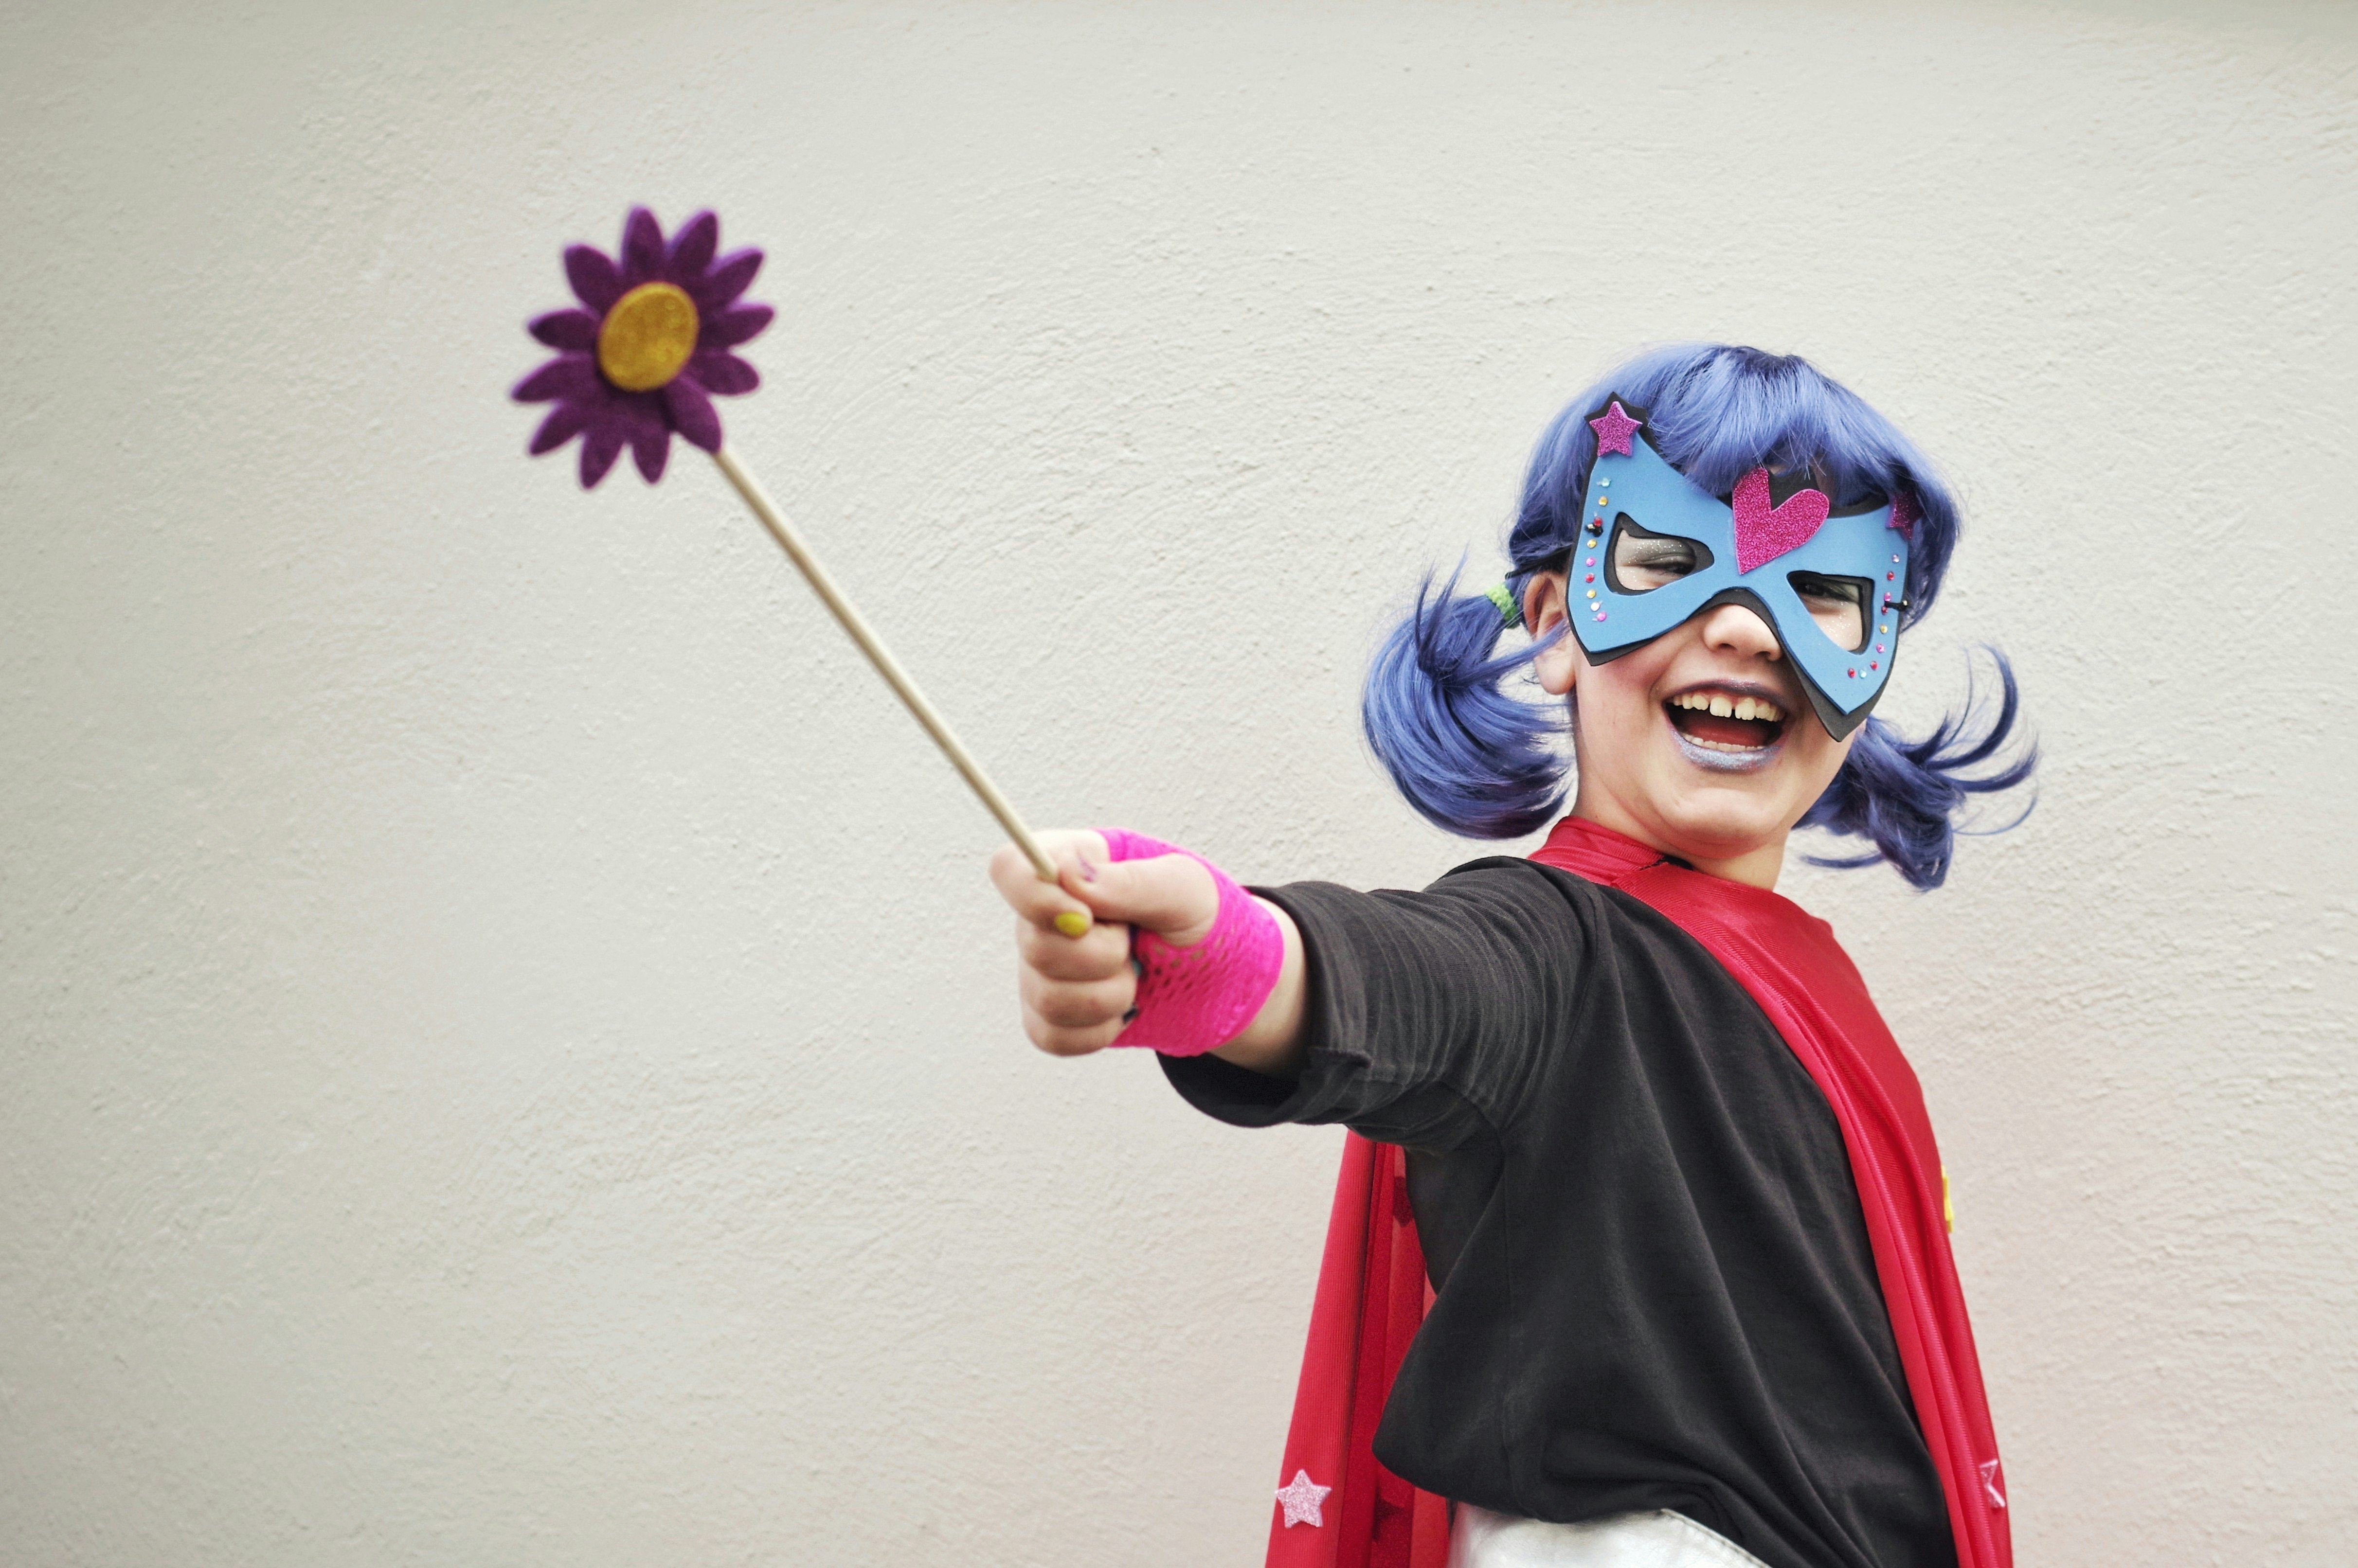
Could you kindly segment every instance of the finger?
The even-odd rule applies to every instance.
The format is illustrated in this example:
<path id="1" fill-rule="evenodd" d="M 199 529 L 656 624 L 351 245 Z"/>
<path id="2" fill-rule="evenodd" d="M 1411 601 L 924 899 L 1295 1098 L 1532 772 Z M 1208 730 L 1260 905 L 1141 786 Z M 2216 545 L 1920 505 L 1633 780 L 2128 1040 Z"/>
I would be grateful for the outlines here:
<path id="1" fill-rule="evenodd" d="M 1091 865 L 1086 877 L 1077 867 L 1065 875 L 1064 890 L 1086 902 L 1098 921 L 1125 923 L 1159 934 L 1177 946 L 1192 946 L 1208 933 L 1217 914 L 1219 895 L 1217 883 L 1205 865 L 1188 854 L 1172 854 L 1140 860 Z"/>
<path id="2" fill-rule="evenodd" d="M 1135 979 L 1125 969 L 1124 973 L 1106 979 L 1087 982 L 1052 981 L 1026 972 L 1020 990 L 1025 1009 L 1053 1026 L 1064 1029 L 1088 1029 L 1110 1022 L 1118 1023 L 1130 1010 L 1135 996 Z"/>
<path id="3" fill-rule="evenodd" d="M 1078 1056 L 1102 1050 L 1120 1033 L 1122 1026 L 1119 1020 L 1087 1029 L 1066 1029 L 1049 1024 L 1027 1007 L 1024 1011 L 1024 1026 L 1027 1036 L 1042 1052 L 1059 1056 Z"/>
<path id="4" fill-rule="evenodd" d="M 1108 979 L 1129 968 L 1130 928 L 1123 924 L 1100 922 L 1076 939 L 1019 919 L 1017 923 L 1017 944 L 1021 961 L 1026 968 L 1054 980 L 1087 981 Z"/>
<path id="5" fill-rule="evenodd" d="M 1004 900 L 1025 920 L 1076 938 L 1087 934 L 1094 921 L 1089 907 L 1059 884 L 1041 881 L 1027 856 L 1011 844 L 995 852 L 990 866 L 991 880 Z M 1109 854 L 1102 836 L 1088 830 L 1061 830 L 1036 835 L 1043 848 L 1067 875 L 1076 875 L 1084 865 L 1093 867 L 1104 863 Z"/>

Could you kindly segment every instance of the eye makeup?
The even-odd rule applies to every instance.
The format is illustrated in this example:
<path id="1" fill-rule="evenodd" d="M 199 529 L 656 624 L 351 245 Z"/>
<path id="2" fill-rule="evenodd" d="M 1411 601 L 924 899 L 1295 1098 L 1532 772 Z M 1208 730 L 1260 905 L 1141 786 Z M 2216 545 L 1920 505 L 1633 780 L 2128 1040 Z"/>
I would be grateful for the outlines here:
<path id="1" fill-rule="evenodd" d="M 1649 531 L 1624 514 L 1617 516 L 1607 558 L 1607 582 L 1616 591 L 1630 594 L 1646 593 L 1710 567 L 1714 558 L 1708 547 L 1692 538 Z"/>

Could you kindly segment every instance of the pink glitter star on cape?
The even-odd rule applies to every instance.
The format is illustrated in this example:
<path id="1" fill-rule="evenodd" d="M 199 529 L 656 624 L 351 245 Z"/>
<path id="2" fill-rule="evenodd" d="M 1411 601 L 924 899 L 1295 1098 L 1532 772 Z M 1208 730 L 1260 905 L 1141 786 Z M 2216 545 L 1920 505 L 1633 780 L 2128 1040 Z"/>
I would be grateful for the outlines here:
<path id="1" fill-rule="evenodd" d="M 1629 416 L 1617 400 L 1612 400 L 1606 414 L 1587 421 L 1596 433 L 1596 448 L 1598 456 L 1609 454 L 1628 455 L 1632 452 L 1632 438 L 1642 427 L 1642 422 Z"/>
<path id="2" fill-rule="evenodd" d="M 1333 1488 L 1314 1484 L 1304 1470 L 1299 1470 L 1290 1485 L 1277 1490 L 1275 1496 L 1284 1510 L 1283 1526 L 1289 1529 L 1298 1523 L 1306 1523 L 1314 1528 L 1323 1528 L 1321 1504 Z"/>

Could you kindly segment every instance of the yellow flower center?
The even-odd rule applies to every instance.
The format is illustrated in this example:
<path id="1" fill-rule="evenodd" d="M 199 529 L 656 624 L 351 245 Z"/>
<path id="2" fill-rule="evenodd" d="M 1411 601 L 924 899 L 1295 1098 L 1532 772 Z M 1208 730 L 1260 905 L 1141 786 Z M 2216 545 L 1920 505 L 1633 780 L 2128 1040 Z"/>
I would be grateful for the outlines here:
<path id="1" fill-rule="evenodd" d="M 627 291 L 608 311 L 599 331 L 597 353 L 600 370 L 613 385 L 628 391 L 650 391 L 662 387 L 678 374 L 695 350 L 700 322 L 691 297 L 673 284 L 650 281 Z"/>

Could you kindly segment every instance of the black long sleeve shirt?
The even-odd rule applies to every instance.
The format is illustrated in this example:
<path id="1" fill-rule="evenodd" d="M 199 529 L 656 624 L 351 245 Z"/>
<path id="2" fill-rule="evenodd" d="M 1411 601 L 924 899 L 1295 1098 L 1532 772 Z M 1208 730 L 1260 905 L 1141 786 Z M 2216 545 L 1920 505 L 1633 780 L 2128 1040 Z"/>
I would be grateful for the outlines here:
<path id="1" fill-rule="evenodd" d="M 1780 1568 L 1953 1568 L 1954 1552 L 1940 1480 L 1913 1412 L 1839 1126 L 1822 1092 L 1750 996 L 1696 940 L 1638 899 L 1526 860 L 1487 859 L 1459 868 L 1424 892 L 1359 892 L 1320 882 L 1259 890 L 1293 915 L 1307 947 L 1306 1060 L 1299 1080 L 1269 1078 L 1211 1057 L 1162 1059 L 1175 1087 L 1198 1108 L 1238 1126 L 1332 1121 L 1408 1150 L 1409 1193 L 1438 1296 L 1401 1368 L 1374 1443 L 1385 1465 L 1426 1490 L 1510 1515 L 1569 1522 L 1631 1510 L 1674 1509 Z"/>

